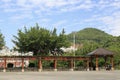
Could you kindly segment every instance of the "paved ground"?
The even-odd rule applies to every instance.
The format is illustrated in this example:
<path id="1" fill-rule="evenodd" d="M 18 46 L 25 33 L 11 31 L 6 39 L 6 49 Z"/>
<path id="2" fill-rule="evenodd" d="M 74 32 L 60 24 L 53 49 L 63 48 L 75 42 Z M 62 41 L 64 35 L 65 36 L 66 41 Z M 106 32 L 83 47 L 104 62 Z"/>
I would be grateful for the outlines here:
<path id="1" fill-rule="evenodd" d="M 20 72 L 0 72 L 0 80 L 120 80 L 120 71 L 72 71 L 74 72 L 70 71 L 62 71 L 60 72 L 22 72 L 24 73 Z"/>

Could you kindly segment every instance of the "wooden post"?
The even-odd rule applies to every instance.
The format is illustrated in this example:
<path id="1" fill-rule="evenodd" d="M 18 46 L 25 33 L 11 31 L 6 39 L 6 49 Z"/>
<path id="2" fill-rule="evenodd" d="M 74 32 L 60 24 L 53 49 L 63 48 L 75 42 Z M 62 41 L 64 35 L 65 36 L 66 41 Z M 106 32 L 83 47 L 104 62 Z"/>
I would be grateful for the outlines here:
<path id="1" fill-rule="evenodd" d="M 42 70 L 42 63 L 41 59 L 37 59 L 40 61 L 38 61 L 39 71 L 40 73 Z"/>
<path id="2" fill-rule="evenodd" d="M 114 63 L 113 56 L 111 56 L 111 64 L 112 68 L 110 69 L 114 70 Z"/>
<path id="3" fill-rule="evenodd" d="M 89 71 L 89 60 L 87 60 L 87 71 Z"/>
<path id="4" fill-rule="evenodd" d="M 98 56 L 96 54 L 96 71 L 98 71 Z"/>
<path id="5" fill-rule="evenodd" d="M 22 58 L 22 72 L 24 72 L 24 58 Z"/>
<path id="6" fill-rule="evenodd" d="M 93 67 L 92 60 L 92 55 L 90 58 L 90 69 L 91 71 Z"/>
<path id="7" fill-rule="evenodd" d="M 15 66 L 14 67 L 16 68 L 17 61 L 18 60 L 14 59 L 15 62 L 14 63 Z"/>
<path id="8" fill-rule="evenodd" d="M 6 72 L 6 58 L 4 58 L 4 68 L 3 72 Z"/>
<path id="9" fill-rule="evenodd" d="M 70 62 L 70 71 L 71 71 L 75 70 L 73 68 L 74 64 L 72 59 Z"/>
<path id="10" fill-rule="evenodd" d="M 104 59 L 105 61 L 105 70 L 107 66 L 107 58 L 106 55 Z"/>
<path id="11" fill-rule="evenodd" d="M 57 60 L 54 60 L 54 71 L 57 71 Z"/>

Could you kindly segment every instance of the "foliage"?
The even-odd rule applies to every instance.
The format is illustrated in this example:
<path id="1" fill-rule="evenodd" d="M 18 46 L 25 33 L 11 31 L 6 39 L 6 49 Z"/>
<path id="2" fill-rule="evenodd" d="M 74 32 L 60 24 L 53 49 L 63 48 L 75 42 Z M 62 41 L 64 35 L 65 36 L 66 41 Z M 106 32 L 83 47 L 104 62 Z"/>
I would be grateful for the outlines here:
<path id="1" fill-rule="evenodd" d="M 99 43 L 101 43 L 107 40 L 111 37 L 112 37 L 112 36 L 108 34 L 103 31 L 93 28 L 86 28 L 77 32 L 74 32 L 68 35 L 68 39 L 72 42 L 73 40 L 73 36 L 75 33 L 76 43 L 82 43 L 86 41 L 93 41 Z"/>
<path id="2" fill-rule="evenodd" d="M 70 68 L 70 61 L 58 61 L 57 67 L 64 68 Z"/>
<path id="3" fill-rule="evenodd" d="M 5 44 L 4 38 L 2 33 L 0 31 L 0 49 L 2 49 L 2 48 Z"/>
<path id="4" fill-rule="evenodd" d="M 39 26 L 37 23 L 36 26 L 32 27 L 29 29 L 28 30 L 25 26 L 24 29 L 24 31 L 20 30 L 18 30 L 18 35 L 13 37 L 16 39 L 14 40 L 12 40 L 15 45 L 16 45 L 15 49 L 20 51 L 21 52 L 26 52 L 30 51 L 34 52 L 34 55 L 49 55 L 49 53 L 54 53 L 56 52 L 54 51 L 58 51 L 57 53 L 61 51 L 60 48 L 64 46 L 65 47 L 67 47 L 67 43 L 68 45 L 69 43 L 67 40 L 66 36 L 63 32 L 58 35 L 56 33 L 57 30 L 55 29 L 52 31 L 50 31 L 44 28 L 39 27 Z M 54 55 L 56 54 L 52 54 Z"/>
<path id="5" fill-rule="evenodd" d="M 40 28 L 37 23 L 37 25 L 33 27 L 32 27 L 29 29 L 24 28 L 24 31 L 20 30 L 18 30 L 18 36 L 14 36 L 15 40 L 13 40 L 18 50 L 22 52 L 29 51 L 33 51 L 34 53 L 34 55 L 49 55 L 49 53 L 52 53 L 53 55 L 57 55 L 57 53 L 61 53 L 63 52 L 59 49 L 62 47 L 66 47 L 70 46 L 70 43 L 73 43 L 73 39 L 75 34 L 75 44 L 78 45 L 78 44 L 81 46 L 79 46 L 77 51 L 75 51 L 75 56 L 85 56 L 90 52 L 100 47 L 102 47 L 110 50 L 114 52 L 115 53 L 114 57 L 115 65 L 120 65 L 120 36 L 116 37 L 108 34 L 103 31 L 99 30 L 100 29 L 91 28 L 87 28 L 77 32 L 74 32 L 70 34 L 66 35 L 64 29 L 62 31 L 58 36 L 57 31 L 57 30 L 55 27 L 52 32 L 44 28 Z M 67 53 L 62 56 L 74 56 L 73 53 Z M 83 65 L 83 62 L 79 62 L 79 60 L 76 64 L 76 66 Z M 102 66 L 104 62 L 104 60 L 102 59 L 100 59 L 100 65 L 98 66 Z M 59 66 L 61 66 L 68 63 L 60 62 Z M 51 63 L 49 65 L 53 63 L 51 61 Z M 47 63 L 46 64 L 47 66 Z"/>
<path id="6" fill-rule="evenodd" d="M 120 65 L 120 35 L 119 37 L 115 37 L 112 39 L 110 39 L 112 40 L 107 43 L 107 48 L 112 51 L 113 51 L 114 55 L 114 59 L 115 65 Z"/>
<path id="7" fill-rule="evenodd" d="M 93 28 L 87 28 L 80 31 L 76 32 L 74 32 L 72 33 L 67 36 L 70 42 L 72 43 L 73 41 L 73 35 L 75 35 L 76 45 L 78 44 L 83 45 L 77 48 L 79 49 L 75 52 L 76 56 L 87 56 L 85 55 L 92 51 L 100 47 L 106 48 L 107 49 L 113 51 L 114 55 L 114 58 L 115 66 L 120 65 L 120 36 L 116 37 L 108 34 L 103 31 Z M 102 66 L 104 62 L 105 61 L 101 58 L 99 62 L 101 63 L 99 63 L 100 65 L 98 66 Z"/>
<path id="8" fill-rule="evenodd" d="M 76 54 L 76 56 L 85 56 L 90 52 L 98 48 L 99 46 L 99 44 L 95 42 L 90 41 L 88 42 L 84 42 L 82 47 L 81 48 L 77 48 L 79 49 L 75 52 Z"/>

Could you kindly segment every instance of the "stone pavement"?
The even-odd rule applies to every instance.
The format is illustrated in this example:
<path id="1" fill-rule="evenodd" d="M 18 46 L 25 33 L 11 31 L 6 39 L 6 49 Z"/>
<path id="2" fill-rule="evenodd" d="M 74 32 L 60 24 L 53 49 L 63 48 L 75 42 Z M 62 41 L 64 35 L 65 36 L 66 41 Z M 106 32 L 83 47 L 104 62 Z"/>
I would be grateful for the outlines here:
<path id="1" fill-rule="evenodd" d="M 120 71 L 59 71 L 57 72 L 0 72 L 0 80 L 120 80 Z"/>

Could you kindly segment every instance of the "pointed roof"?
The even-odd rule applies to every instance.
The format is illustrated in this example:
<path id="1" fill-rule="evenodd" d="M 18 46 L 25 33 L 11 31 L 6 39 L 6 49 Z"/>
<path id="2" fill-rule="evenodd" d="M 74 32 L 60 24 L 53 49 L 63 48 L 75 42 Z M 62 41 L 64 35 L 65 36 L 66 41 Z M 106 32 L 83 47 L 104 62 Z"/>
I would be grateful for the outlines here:
<path id="1" fill-rule="evenodd" d="M 106 49 L 103 48 L 99 48 L 87 54 L 89 56 L 97 55 L 101 56 L 112 55 L 113 55 L 113 52 L 110 51 Z"/>

